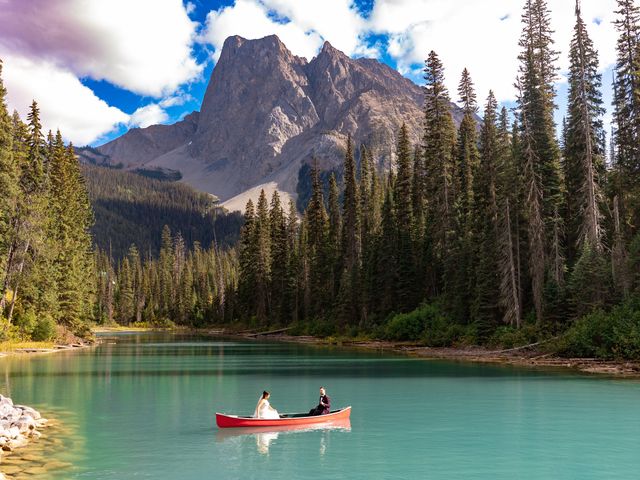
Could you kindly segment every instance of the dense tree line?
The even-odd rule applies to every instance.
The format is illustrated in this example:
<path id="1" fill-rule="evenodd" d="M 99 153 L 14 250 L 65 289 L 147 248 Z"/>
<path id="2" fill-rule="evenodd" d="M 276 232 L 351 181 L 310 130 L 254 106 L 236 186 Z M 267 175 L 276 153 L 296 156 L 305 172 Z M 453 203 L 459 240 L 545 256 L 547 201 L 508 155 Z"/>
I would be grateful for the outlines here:
<path id="1" fill-rule="evenodd" d="M 478 105 L 471 74 L 463 70 L 457 94 L 465 115 L 457 128 L 453 121 L 443 65 L 436 52 L 429 52 L 424 69 L 424 131 L 420 144 L 412 145 L 404 125 L 398 131 L 393 171 L 379 172 L 366 145 L 356 146 L 348 137 L 340 179 L 310 164 L 310 196 L 301 217 L 295 204 L 283 205 L 277 191 L 269 200 L 263 191 L 256 204 L 249 200 L 236 250 L 204 249 L 197 242 L 164 228 L 157 257 L 133 247 L 118 261 L 101 250 L 95 254 L 97 299 L 93 317 L 104 322 L 165 321 L 194 325 L 241 320 L 245 323 L 309 325 L 314 332 L 365 331 L 397 338 L 427 338 L 440 345 L 460 340 L 489 342 L 502 331 L 521 332 L 531 327 L 546 336 L 569 330 L 566 352 L 593 352 L 588 347 L 605 337 L 614 345 L 606 348 L 640 356 L 640 342 L 617 344 L 640 330 L 638 300 L 640 259 L 640 10 L 632 0 L 618 0 L 616 27 L 619 33 L 614 84 L 614 129 L 607 161 L 598 57 L 577 1 L 569 58 L 567 111 L 558 136 L 555 123 L 557 58 L 546 0 L 525 0 L 522 17 L 516 108 L 511 112 L 499 107 L 493 91 Z M 7 185 L 40 192 L 30 173 L 20 182 L 10 180 L 11 167 L 5 167 Z M 37 195 L 30 195 L 28 204 L 17 210 L 22 216 L 37 209 Z M 37 128 L 31 118 L 23 138 L 30 139 Z M 11 216 L 0 221 L 3 233 L 11 229 Z M 26 140 L 23 158 L 33 158 L 31 143 Z M 47 148 L 53 153 L 57 141 L 52 138 Z M 35 220 L 27 221 L 29 228 L 39 231 Z"/>
<path id="2" fill-rule="evenodd" d="M 197 191 L 185 184 L 150 179 L 131 172 L 86 165 L 82 165 L 82 171 L 94 212 L 95 222 L 91 230 L 97 247 L 107 252 L 115 259 L 122 259 L 127 255 L 130 245 L 134 244 L 142 254 L 158 256 L 161 245 L 161 236 L 164 225 L 170 225 L 173 230 L 181 233 L 186 244 L 190 247 L 196 242 L 208 248 L 215 240 L 222 247 L 229 247 L 237 242 L 243 216 L 237 212 L 226 213 L 217 206 L 217 199 L 211 195 Z"/>
<path id="3" fill-rule="evenodd" d="M 488 341 L 502 329 L 520 330 L 529 325 L 549 336 L 565 330 L 578 318 L 632 298 L 638 289 L 640 253 L 639 210 L 640 140 L 640 12 L 632 0 L 619 0 L 616 25 L 620 35 L 614 86 L 614 125 L 610 161 L 607 165 L 598 56 L 576 1 L 575 24 L 569 55 L 567 112 L 559 136 L 555 126 L 557 58 L 546 0 L 526 0 L 522 15 L 516 109 L 512 112 L 500 108 L 492 91 L 479 107 L 470 73 L 463 70 L 457 94 L 465 115 L 457 129 L 453 121 L 443 65 L 435 51 L 429 54 L 424 67 L 424 131 L 421 143 L 412 146 L 404 126 L 398 131 L 394 170 L 379 173 L 365 144 L 357 148 L 348 138 L 340 179 L 309 164 L 310 195 L 301 218 L 295 204 L 283 205 L 277 192 L 269 200 L 262 191 L 257 203 L 247 203 L 235 264 L 229 252 L 229 269 L 214 269 L 234 278 L 225 280 L 225 296 L 237 285 L 235 296 L 224 315 L 217 313 L 210 318 L 269 324 L 308 324 L 313 331 L 350 331 L 354 328 L 408 339 L 423 336 L 427 327 L 454 333 L 438 336 L 440 344 L 461 338 L 480 343 Z M 220 309 L 230 297 L 208 303 Z M 166 273 L 176 269 L 166 262 Z"/>
<path id="4" fill-rule="evenodd" d="M 457 130 L 451 115 L 442 62 L 432 51 L 425 62 L 424 136 L 420 145 L 410 145 L 405 127 L 399 129 L 394 170 L 381 176 L 372 165 L 370 152 L 363 146 L 356 152 L 349 138 L 344 159 L 341 202 L 334 177 L 328 200 L 317 167 L 311 168 L 312 195 L 299 223 L 293 205 L 286 214 L 277 195 L 269 201 L 263 194 L 256 205 L 248 203 L 239 249 L 239 308 L 245 318 L 282 323 L 304 321 L 342 326 L 374 327 L 384 323 L 391 314 L 411 311 L 424 302 L 437 304 L 450 323 L 469 326 L 476 341 L 486 341 L 502 324 L 519 328 L 527 322 L 552 333 L 566 329 L 572 319 L 622 300 L 638 289 L 639 214 L 640 126 L 639 11 L 632 0 L 620 0 L 616 26 L 620 34 L 615 79 L 613 158 L 607 167 L 598 56 L 577 2 L 570 51 L 568 106 L 559 141 L 555 126 L 557 59 L 550 22 L 550 12 L 545 0 L 527 0 L 524 4 L 517 79 L 518 99 L 514 115 L 499 107 L 492 92 L 484 102 L 480 126 L 476 122 L 478 107 L 470 73 L 464 69 L 457 94 L 465 115 Z"/>
<path id="5" fill-rule="evenodd" d="M 177 324 L 203 327 L 208 324 L 229 321 L 235 317 L 235 296 L 237 281 L 237 258 L 233 251 L 222 251 L 215 248 L 203 249 L 198 242 L 189 247 L 179 232 L 173 235 L 166 225 L 161 234 L 161 248 L 158 256 L 141 255 L 135 244 L 131 246 L 127 254 L 117 263 L 105 251 L 97 250 L 95 255 L 96 273 L 96 288 L 95 321 L 105 324 L 117 323 L 124 325 L 143 322 L 154 325 L 166 325 Z"/>
<path id="6" fill-rule="evenodd" d="M 39 108 L 35 101 L 31 104 L 25 124 L 16 113 L 9 115 L 5 101 L 6 92 L 0 75 L 0 313 L 2 335 L 5 339 L 18 329 L 24 334 L 42 339 L 54 336 L 56 324 L 60 324 L 77 333 L 83 333 L 92 317 L 92 304 L 93 266 L 91 237 L 89 231 L 93 218 L 84 182 L 72 146 L 64 144 L 60 132 L 44 134 L 41 127 Z"/>

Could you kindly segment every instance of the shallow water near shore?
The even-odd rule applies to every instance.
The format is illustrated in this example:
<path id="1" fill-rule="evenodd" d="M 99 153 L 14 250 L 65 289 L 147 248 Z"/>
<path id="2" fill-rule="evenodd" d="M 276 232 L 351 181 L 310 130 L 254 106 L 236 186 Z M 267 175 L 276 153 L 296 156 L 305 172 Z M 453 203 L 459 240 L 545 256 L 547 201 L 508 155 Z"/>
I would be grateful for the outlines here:
<path id="1" fill-rule="evenodd" d="M 51 355 L 0 358 L 0 392 L 59 421 L 65 430 L 43 430 L 44 437 L 54 434 L 61 439 L 55 448 L 38 453 L 36 441 L 30 458 L 37 468 L 38 454 L 60 466 L 32 478 L 148 479 L 261 479 L 268 478 L 323 479 L 420 478 L 431 479 L 567 479 L 636 478 L 640 467 L 640 381 L 580 375 L 567 371 L 529 370 L 515 367 L 433 361 L 388 354 L 327 347 L 155 333 L 102 334 L 103 343 L 94 348 Z M 350 426 L 341 428 L 266 432 L 217 430 L 214 411 L 250 415 L 263 389 L 272 391 L 271 404 L 281 412 L 307 411 L 316 403 L 319 385 L 326 386 L 334 408 L 353 405 Z M 17 478 L 28 478 L 28 469 L 24 468 Z M 74 464 L 62 470 L 65 461 Z"/>

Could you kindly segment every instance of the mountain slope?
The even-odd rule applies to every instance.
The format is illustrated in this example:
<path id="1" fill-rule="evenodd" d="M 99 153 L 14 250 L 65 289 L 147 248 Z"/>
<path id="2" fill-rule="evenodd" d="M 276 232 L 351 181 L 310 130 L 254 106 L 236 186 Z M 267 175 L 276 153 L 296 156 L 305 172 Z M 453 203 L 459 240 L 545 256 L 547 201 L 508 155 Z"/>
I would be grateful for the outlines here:
<path id="1" fill-rule="evenodd" d="M 278 189 L 295 196 L 298 186 L 300 169 L 316 157 L 322 170 L 339 169 L 348 134 L 352 135 L 356 145 L 366 143 L 380 166 L 388 167 L 394 159 L 396 131 L 406 122 L 412 142 L 418 143 L 422 134 L 422 89 L 384 64 L 372 59 L 351 59 L 326 42 L 318 55 L 310 61 L 293 55 L 275 35 L 252 41 L 236 36 L 226 39 L 219 60 L 214 69 L 200 110 L 173 125 L 135 129 L 97 149 L 112 165 L 121 164 L 128 168 L 178 170 L 183 181 L 200 190 L 214 194 L 224 201 L 263 184 L 276 184 Z M 452 112 L 457 124 L 462 116 L 460 109 L 452 103 Z"/>
<path id="2" fill-rule="evenodd" d="M 135 244 L 144 255 L 150 253 L 155 256 L 159 252 L 162 228 L 167 224 L 174 234 L 180 231 L 189 249 L 197 240 L 205 248 L 209 247 L 215 239 L 219 246 L 231 246 L 236 243 L 243 220 L 239 213 L 226 214 L 216 207 L 216 200 L 210 195 L 195 191 L 191 187 L 182 184 L 151 179 L 125 171 L 84 165 L 82 171 L 93 208 L 95 221 L 92 231 L 96 244 L 105 251 L 110 251 L 115 258 L 120 258 L 125 255 L 131 244 Z"/>

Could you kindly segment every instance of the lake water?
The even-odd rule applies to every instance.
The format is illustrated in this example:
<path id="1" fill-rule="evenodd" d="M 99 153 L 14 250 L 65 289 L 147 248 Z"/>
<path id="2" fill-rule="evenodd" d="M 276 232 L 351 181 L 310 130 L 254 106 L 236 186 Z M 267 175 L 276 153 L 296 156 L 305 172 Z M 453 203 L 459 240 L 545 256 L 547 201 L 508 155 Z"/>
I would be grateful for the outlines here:
<path id="1" fill-rule="evenodd" d="M 640 382 L 581 375 L 571 373 L 424 360 L 337 348 L 145 333 L 104 336 L 105 343 L 92 349 L 27 358 L 0 359 L 0 391 L 20 403 L 31 405 L 69 426 L 64 443 L 54 457 L 73 462 L 73 467 L 48 478 L 119 479 L 468 479 L 634 479 L 640 476 Z M 233 430 L 217 430 L 214 411 L 251 415 L 262 389 L 272 391 L 271 404 L 281 412 L 307 411 L 317 403 L 318 387 L 325 385 L 334 407 L 353 405 L 350 426 L 334 429 L 236 434 Z"/>

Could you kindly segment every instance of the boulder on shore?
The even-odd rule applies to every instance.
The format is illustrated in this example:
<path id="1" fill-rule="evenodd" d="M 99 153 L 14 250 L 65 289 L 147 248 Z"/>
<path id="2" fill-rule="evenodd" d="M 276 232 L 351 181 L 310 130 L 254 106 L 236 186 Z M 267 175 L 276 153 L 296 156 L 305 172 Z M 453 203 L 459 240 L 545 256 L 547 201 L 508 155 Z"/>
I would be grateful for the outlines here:
<path id="1" fill-rule="evenodd" d="M 31 440 L 38 439 L 41 435 L 37 428 L 44 427 L 47 421 L 43 418 L 39 412 L 31 407 L 20 405 L 14 405 L 13 400 L 0 394 L 0 450 L 8 452 L 25 445 Z M 0 472 L 0 480 L 4 478 Z"/>

